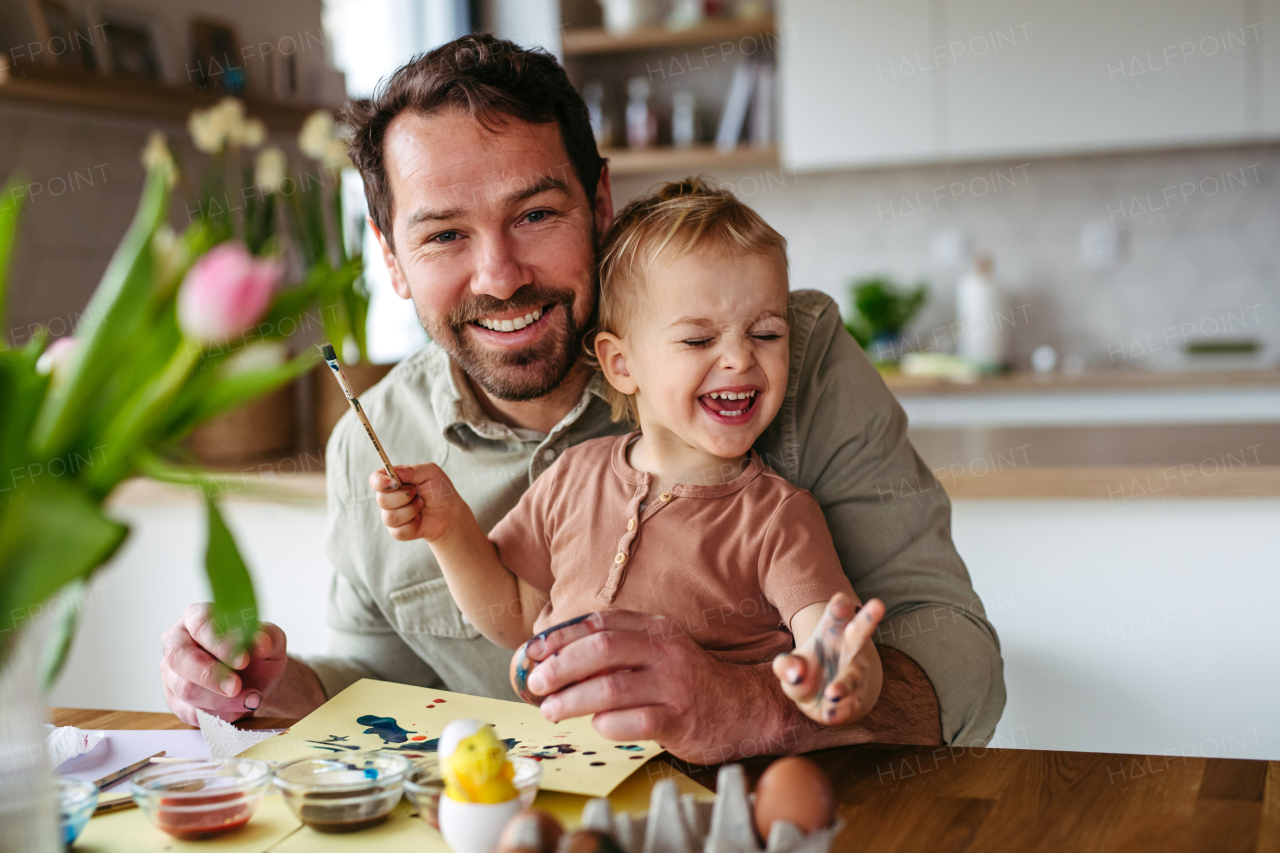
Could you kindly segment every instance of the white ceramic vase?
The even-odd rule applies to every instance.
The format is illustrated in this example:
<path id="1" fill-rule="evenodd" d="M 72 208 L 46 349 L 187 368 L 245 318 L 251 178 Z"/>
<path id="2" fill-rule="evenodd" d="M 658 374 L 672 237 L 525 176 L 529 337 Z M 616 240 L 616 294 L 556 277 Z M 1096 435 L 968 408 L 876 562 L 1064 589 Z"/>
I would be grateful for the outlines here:
<path id="1" fill-rule="evenodd" d="M 495 848 L 508 821 L 522 809 L 519 797 L 503 803 L 489 804 L 460 802 L 442 794 L 439 801 L 438 815 L 440 831 L 445 841 L 455 853 L 491 853 Z"/>
<path id="2" fill-rule="evenodd" d="M 44 749 L 44 711 L 37 682 L 37 666 L 45 634 L 40 625 L 29 624 L 10 631 L 9 636 L 0 635 L 0 642 L 15 644 L 0 673 L 0 853 L 54 853 L 62 850 L 48 758 Z"/>

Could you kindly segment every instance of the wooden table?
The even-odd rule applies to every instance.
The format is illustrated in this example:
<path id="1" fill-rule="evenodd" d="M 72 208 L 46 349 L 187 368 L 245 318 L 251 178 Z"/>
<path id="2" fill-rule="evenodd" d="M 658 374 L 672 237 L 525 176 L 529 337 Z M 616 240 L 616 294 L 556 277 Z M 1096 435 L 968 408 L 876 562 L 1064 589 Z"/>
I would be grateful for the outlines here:
<path id="1" fill-rule="evenodd" d="M 1173 756 L 1147 756 L 977 748 L 856 746 L 819 751 L 808 756 L 825 769 L 835 784 L 839 810 L 849 826 L 835 844 L 837 850 L 898 851 L 1090 851 L 1203 851 L 1280 853 L 1280 762 Z M 52 708 L 54 724 L 107 729 L 186 729 L 172 715 Z M 659 757 L 713 789 L 716 768 L 686 765 L 667 756 Z M 772 759 L 760 758 L 743 762 L 753 782 Z M 291 721 L 260 720 L 257 727 L 279 727 Z"/>

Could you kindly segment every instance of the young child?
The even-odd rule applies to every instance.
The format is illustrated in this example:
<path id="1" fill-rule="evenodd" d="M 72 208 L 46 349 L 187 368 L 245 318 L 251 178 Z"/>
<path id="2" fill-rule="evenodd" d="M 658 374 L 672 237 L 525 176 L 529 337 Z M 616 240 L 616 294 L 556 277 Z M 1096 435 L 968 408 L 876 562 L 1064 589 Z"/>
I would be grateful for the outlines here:
<path id="1" fill-rule="evenodd" d="M 638 422 L 639 430 L 625 436 L 590 440 L 565 451 L 531 486 L 513 510 L 487 536 L 436 464 L 400 467 L 404 488 L 393 491 L 383 470 L 371 477 L 384 522 L 398 539 L 426 538 L 433 550 L 456 602 L 480 632 L 497 644 L 514 650 L 548 627 L 603 608 L 622 608 L 669 617 L 673 626 L 721 661 L 748 665 L 772 660 L 784 690 L 812 720 L 830 724 L 850 722 L 868 713 L 880 694 L 881 662 L 869 635 L 885 611 L 878 600 L 859 610 L 817 501 L 765 466 L 751 447 L 783 405 L 789 374 L 786 240 L 730 193 L 689 178 L 630 204 L 618 217 L 606 238 L 600 268 L 601 292 L 593 354 L 606 380 L 614 419 Z"/>

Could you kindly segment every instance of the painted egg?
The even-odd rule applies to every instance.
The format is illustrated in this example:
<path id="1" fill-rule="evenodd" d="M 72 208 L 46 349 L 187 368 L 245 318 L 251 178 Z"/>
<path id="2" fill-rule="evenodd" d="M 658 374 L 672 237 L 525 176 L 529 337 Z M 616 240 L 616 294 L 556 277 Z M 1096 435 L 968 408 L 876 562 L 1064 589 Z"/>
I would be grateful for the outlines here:
<path id="1" fill-rule="evenodd" d="M 525 653 L 525 646 L 523 645 L 514 653 L 510 666 L 510 680 L 514 691 L 524 701 L 538 707 L 546 697 L 532 693 L 527 686 L 527 677 L 537 662 L 528 658 Z"/>
<path id="2" fill-rule="evenodd" d="M 831 782 L 821 768 L 808 759 L 793 756 L 782 758 L 772 763 L 764 772 L 757 783 L 754 819 L 760 838 L 767 842 L 774 820 L 791 822 L 806 834 L 830 826 L 834 819 L 834 798 Z"/>
<path id="3" fill-rule="evenodd" d="M 556 850 L 564 830 L 557 819 L 542 810 L 529 809 L 514 816 L 506 825 L 498 844 L 497 853 L 552 853 Z"/>
<path id="4" fill-rule="evenodd" d="M 562 853 L 626 853 L 611 835 L 592 830 L 577 830 L 568 837 L 562 848 Z"/>

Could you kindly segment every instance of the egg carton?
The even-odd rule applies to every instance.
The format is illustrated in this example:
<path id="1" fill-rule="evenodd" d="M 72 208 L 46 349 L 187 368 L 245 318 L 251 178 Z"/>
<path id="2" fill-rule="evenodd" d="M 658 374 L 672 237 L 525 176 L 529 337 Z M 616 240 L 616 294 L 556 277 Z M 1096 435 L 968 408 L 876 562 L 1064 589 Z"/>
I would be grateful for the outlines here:
<path id="1" fill-rule="evenodd" d="M 614 814 L 608 799 L 591 799 L 584 805 L 581 827 L 612 835 L 627 853 L 828 853 L 845 822 L 838 817 L 831 827 L 806 834 L 791 822 L 774 821 L 766 846 L 761 847 L 755 834 L 752 805 L 743 768 L 737 764 L 720 767 L 717 778 L 717 797 L 711 802 L 697 800 L 693 794 L 680 795 L 674 779 L 662 780 L 653 787 L 649 812 L 636 815 L 628 813 Z"/>

